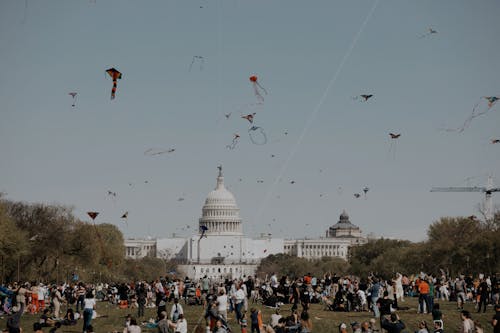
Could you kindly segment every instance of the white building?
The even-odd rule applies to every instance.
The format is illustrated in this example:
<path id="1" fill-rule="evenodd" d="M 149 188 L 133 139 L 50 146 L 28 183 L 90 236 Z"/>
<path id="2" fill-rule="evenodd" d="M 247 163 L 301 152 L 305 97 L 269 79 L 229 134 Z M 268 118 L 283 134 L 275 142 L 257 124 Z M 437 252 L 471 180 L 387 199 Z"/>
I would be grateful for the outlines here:
<path id="1" fill-rule="evenodd" d="M 126 258 L 137 259 L 143 258 L 148 256 L 149 257 L 157 257 L 157 241 L 154 239 L 127 239 L 125 242 L 125 254 Z"/>
<path id="2" fill-rule="evenodd" d="M 332 257 L 339 257 L 347 261 L 348 251 L 349 247 L 363 244 L 367 242 L 367 238 L 363 237 L 360 228 L 349 221 L 349 217 L 345 211 L 343 211 L 338 222 L 327 230 L 325 238 L 285 240 L 284 245 L 284 253 L 300 257 L 311 259 L 318 259 L 325 256 Z"/>
<path id="3" fill-rule="evenodd" d="M 225 188 L 222 167 L 219 166 L 219 172 L 215 189 L 208 194 L 202 209 L 202 215 L 198 222 L 200 232 L 186 239 L 178 237 L 168 238 L 159 238 L 155 240 L 125 240 L 126 256 L 130 258 L 139 258 L 153 254 L 153 244 L 155 256 L 167 259 L 177 259 L 179 272 L 192 279 L 198 279 L 206 275 L 211 279 L 232 278 L 239 278 L 254 274 L 257 267 L 261 260 L 271 254 L 283 253 L 311 259 L 329 256 L 347 259 L 349 246 L 363 244 L 367 239 L 361 236 L 361 230 L 350 222 L 347 214 L 343 212 L 338 223 L 328 229 L 325 238 L 288 240 L 273 238 L 269 235 L 263 234 L 257 239 L 246 237 L 243 232 L 242 220 L 233 194 Z"/>

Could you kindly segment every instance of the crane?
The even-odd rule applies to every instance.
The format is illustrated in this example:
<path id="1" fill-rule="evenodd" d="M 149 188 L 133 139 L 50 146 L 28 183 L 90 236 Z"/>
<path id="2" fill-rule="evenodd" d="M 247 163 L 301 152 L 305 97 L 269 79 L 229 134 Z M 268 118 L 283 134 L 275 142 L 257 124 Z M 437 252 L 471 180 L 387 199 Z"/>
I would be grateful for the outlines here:
<path id="1" fill-rule="evenodd" d="M 487 221 L 493 221 L 493 210 L 492 193 L 496 192 L 500 192 L 500 188 L 494 187 L 493 183 L 493 179 L 490 175 L 488 178 L 487 185 L 484 187 L 480 187 L 476 186 L 472 187 L 433 187 L 430 192 L 480 192 L 485 193 L 484 215 Z"/>

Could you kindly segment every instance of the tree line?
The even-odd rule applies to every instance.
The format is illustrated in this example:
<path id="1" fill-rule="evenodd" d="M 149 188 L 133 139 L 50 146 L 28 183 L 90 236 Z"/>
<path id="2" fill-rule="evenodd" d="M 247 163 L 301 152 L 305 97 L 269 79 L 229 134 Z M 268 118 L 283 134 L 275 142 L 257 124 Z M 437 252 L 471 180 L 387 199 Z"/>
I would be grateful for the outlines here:
<path id="1" fill-rule="evenodd" d="M 37 281 L 54 282 L 69 281 L 76 276 L 85 281 L 126 281 L 142 279 L 151 280 L 176 269 L 176 263 L 157 258 L 126 259 L 123 233 L 115 226 L 107 223 L 95 224 L 79 220 L 72 213 L 73 208 L 64 206 L 10 201 L 0 197 L 0 283 L 15 281 Z M 442 270 L 453 277 L 459 274 L 500 273 L 500 212 L 496 212 L 494 220 L 487 223 L 472 217 L 445 217 L 431 224 L 427 231 L 427 240 L 419 242 L 381 238 L 370 240 L 366 244 L 350 248 L 347 261 L 332 257 L 310 260 L 283 254 L 271 255 L 262 260 L 258 268 L 258 274 L 264 276 L 275 272 L 281 275 L 298 276 L 309 273 L 319 276 L 329 272 L 341 275 L 350 274 L 365 276 L 371 273 L 389 278 L 396 272 L 416 274 L 421 271 L 433 274 L 440 274 Z"/>

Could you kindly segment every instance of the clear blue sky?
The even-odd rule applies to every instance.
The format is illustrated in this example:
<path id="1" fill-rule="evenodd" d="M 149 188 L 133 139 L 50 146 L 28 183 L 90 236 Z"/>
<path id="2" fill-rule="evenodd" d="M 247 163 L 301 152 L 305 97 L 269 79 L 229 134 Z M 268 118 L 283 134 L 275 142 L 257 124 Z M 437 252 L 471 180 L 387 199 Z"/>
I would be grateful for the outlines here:
<path id="1" fill-rule="evenodd" d="M 500 95 L 499 1 L 425 0 L 268 1 L 260 0 L 135 1 L 123 0 L 4 0 L 0 4 L 0 189 L 8 199 L 70 205 L 78 217 L 88 221 L 87 211 L 100 211 L 97 223 L 109 222 L 119 226 L 127 237 L 164 236 L 196 230 L 205 196 L 214 188 L 218 163 L 223 165 L 226 185 L 236 197 L 247 235 L 269 232 L 278 237 L 317 237 L 336 221 L 344 208 L 363 232 L 418 241 L 425 239 L 428 226 L 441 217 L 477 215 L 476 205 L 484 199 L 477 193 L 429 193 L 431 186 L 484 185 L 490 172 L 500 186 L 500 144 L 490 144 L 490 139 L 500 137 L 500 103 L 477 119 L 461 134 L 439 131 L 443 127 L 459 127 L 482 96 Z M 255 124 L 265 129 L 269 143 L 261 146 L 251 144 L 247 132 L 249 125 L 240 115 L 257 111 Z M 248 77 L 254 73 L 268 93 L 262 107 L 251 106 L 256 100 Z M 110 100 L 111 80 L 104 72 L 111 66 L 121 71 L 116 100 Z M 145 157 L 148 148 L 176 148 L 175 153 Z M 390 152 L 389 132 L 401 133 L 394 150 Z M 235 150 L 226 148 L 235 132 L 242 136 Z M 197 63 L 188 71 L 194 54 L 205 58 L 202 71 Z M 351 97 L 365 93 L 375 94 L 366 104 Z M 366 198 L 353 198 L 366 186 L 370 188 Z M 431 27 L 439 32 L 424 38 L 417 38 Z M 76 107 L 72 108 L 71 91 L 78 92 Z M 119 217 L 129 210 L 128 227 Z M 116 199 L 107 195 L 108 190 L 118 193 Z M 493 202 L 500 203 L 498 193 Z"/>

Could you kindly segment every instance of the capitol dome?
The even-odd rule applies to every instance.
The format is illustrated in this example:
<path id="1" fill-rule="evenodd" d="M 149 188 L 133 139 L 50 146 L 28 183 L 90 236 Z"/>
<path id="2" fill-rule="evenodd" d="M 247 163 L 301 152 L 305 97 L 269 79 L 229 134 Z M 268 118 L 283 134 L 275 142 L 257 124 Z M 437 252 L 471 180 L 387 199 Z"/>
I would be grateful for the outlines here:
<path id="1" fill-rule="evenodd" d="M 327 237 L 361 237 L 361 231 L 359 227 L 355 225 L 350 222 L 348 214 L 344 210 L 340 216 L 338 222 L 327 230 Z"/>
<path id="2" fill-rule="evenodd" d="M 224 179 L 222 173 L 222 168 L 220 165 L 216 188 L 208 194 L 202 209 L 202 216 L 199 220 L 199 226 L 202 231 L 202 226 L 206 227 L 205 235 L 242 235 L 241 219 L 239 215 L 239 209 L 232 193 L 227 190 L 224 185 Z"/>

